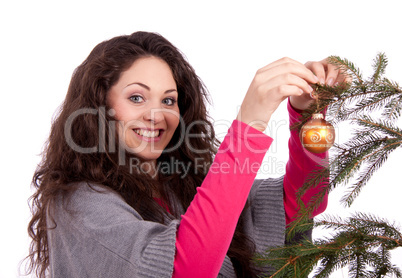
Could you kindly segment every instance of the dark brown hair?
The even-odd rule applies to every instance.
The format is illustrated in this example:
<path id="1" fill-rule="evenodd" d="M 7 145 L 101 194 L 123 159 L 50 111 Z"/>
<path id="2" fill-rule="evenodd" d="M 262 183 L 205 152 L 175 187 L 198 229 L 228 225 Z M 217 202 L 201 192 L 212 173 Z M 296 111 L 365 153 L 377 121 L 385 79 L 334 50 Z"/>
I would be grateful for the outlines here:
<path id="1" fill-rule="evenodd" d="M 49 256 L 47 232 L 49 221 L 53 221 L 50 212 L 57 195 L 67 196 L 75 190 L 74 182 L 83 182 L 102 184 L 116 191 L 147 220 L 163 222 L 164 210 L 152 197 L 152 192 L 156 189 L 167 202 L 170 210 L 176 218 L 181 213 L 171 200 L 171 192 L 185 210 L 188 206 L 196 193 L 196 188 L 201 185 L 216 152 L 219 142 L 216 140 L 212 124 L 207 114 L 208 93 L 193 69 L 176 47 L 158 34 L 145 32 L 136 32 L 131 35 L 119 36 L 98 44 L 73 74 L 66 97 L 52 125 L 50 135 L 44 149 L 42 161 L 33 176 L 33 184 L 37 190 L 31 198 L 32 219 L 29 224 L 28 231 L 32 241 L 30 249 L 30 272 L 35 272 L 40 277 L 44 277 L 49 264 Z M 133 154 L 124 153 L 124 160 L 117 140 L 105 140 L 117 137 L 116 130 L 109 126 L 101 126 L 99 122 L 111 122 L 115 120 L 108 112 L 106 97 L 109 90 L 118 80 L 122 72 L 128 69 L 137 59 L 151 56 L 162 58 L 172 70 L 179 94 L 178 103 L 182 120 L 167 148 L 171 149 L 168 153 L 162 153 L 157 162 L 176 160 L 182 161 L 191 167 L 188 175 L 181 177 L 179 173 L 160 174 L 157 181 L 144 174 L 133 172 L 129 169 L 127 161 Z M 244 235 L 239 224 L 228 253 L 232 260 L 239 277 L 250 277 L 251 273 L 250 262 L 254 249 L 252 242 Z M 191 134 L 202 135 L 191 139 L 191 146 L 182 143 L 172 148 L 184 135 L 183 130 L 191 125 Z M 206 167 L 202 168 L 195 166 L 201 159 Z M 80 146 L 79 151 L 71 146 Z M 77 113 L 77 111 L 87 111 L 87 113 Z M 194 148 L 201 151 L 193 152 Z"/>

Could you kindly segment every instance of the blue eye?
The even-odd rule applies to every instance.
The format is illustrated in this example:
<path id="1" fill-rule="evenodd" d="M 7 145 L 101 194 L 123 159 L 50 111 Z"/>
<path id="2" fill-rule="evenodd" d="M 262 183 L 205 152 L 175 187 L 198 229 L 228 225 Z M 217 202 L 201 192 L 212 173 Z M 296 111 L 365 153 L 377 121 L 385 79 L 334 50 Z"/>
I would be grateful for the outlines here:
<path id="1" fill-rule="evenodd" d="M 143 101 L 144 100 L 143 97 L 142 97 L 138 95 L 134 95 L 129 98 L 132 102 L 137 103 L 139 103 Z"/>
<path id="2" fill-rule="evenodd" d="M 161 102 L 164 104 L 169 106 L 173 106 L 177 101 L 173 98 L 166 98 Z"/>

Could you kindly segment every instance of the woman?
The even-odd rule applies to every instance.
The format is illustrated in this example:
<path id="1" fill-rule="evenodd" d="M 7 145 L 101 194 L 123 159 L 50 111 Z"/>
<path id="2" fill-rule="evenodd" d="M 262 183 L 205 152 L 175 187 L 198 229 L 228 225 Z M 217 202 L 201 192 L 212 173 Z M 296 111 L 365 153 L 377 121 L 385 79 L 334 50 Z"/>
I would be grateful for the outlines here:
<path id="1" fill-rule="evenodd" d="M 42 278 L 48 273 L 53 277 L 173 277 L 251 277 L 268 270 L 259 268 L 253 264 L 252 257 L 270 246 L 283 244 L 285 225 L 293 221 L 298 209 L 295 194 L 315 165 L 304 152 L 294 132 L 289 143 L 290 157 L 285 178 L 254 181 L 257 170 L 272 141 L 270 137 L 263 134 L 272 114 L 283 100 L 289 97 L 288 107 L 292 122 L 297 121 L 298 113 L 312 102 L 310 85 L 321 81 L 330 85 L 343 80 L 343 75 L 324 61 L 304 65 L 287 58 L 274 62 L 258 71 L 245 97 L 238 115 L 219 147 L 206 110 L 207 92 L 192 68 L 177 49 L 163 37 L 152 33 L 138 32 L 128 36 L 120 36 L 101 43 L 95 47 L 88 57 L 74 72 L 64 103 L 52 127 L 42 160 L 32 180 L 38 191 L 32 196 L 33 216 L 28 228 L 32 241 L 30 253 L 32 269 Z M 326 184 L 322 185 L 304 195 L 305 202 Z M 314 214 L 322 212 L 326 205 L 324 201 Z"/>

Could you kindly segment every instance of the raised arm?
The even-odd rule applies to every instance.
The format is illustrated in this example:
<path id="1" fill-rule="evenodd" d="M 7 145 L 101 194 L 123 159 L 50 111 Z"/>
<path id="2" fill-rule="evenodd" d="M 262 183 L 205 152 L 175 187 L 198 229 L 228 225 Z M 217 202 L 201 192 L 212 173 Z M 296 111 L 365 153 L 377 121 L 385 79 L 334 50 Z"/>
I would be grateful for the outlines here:
<path id="1" fill-rule="evenodd" d="M 289 160 L 286 167 L 286 174 L 284 178 L 284 201 L 287 225 L 293 221 L 299 210 L 297 203 L 296 193 L 306 180 L 310 172 L 317 168 L 319 163 L 326 163 L 322 161 L 328 156 L 328 152 L 320 154 L 313 154 L 304 149 L 301 144 L 297 130 L 292 130 L 289 142 Z M 326 59 L 318 62 L 308 62 L 304 65 L 316 75 L 321 84 L 325 84 L 329 86 L 335 85 L 342 82 L 349 82 L 349 77 L 345 75 L 335 66 L 330 64 L 329 65 Z M 309 106 L 315 100 L 311 94 L 304 93 L 300 95 L 293 95 L 289 97 L 288 107 L 290 127 L 299 120 L 301 112 Z M 308 190 L 302 198 L 305 205 L 321 190 L 327 185 L 327 180 L 323 180 L 318 186 L 312 189 Z M 327 205 L 327 195 L 318 208 L 313 212 L 313 217 L 324 211 Z"/>
<path id="2" fill-rule="evenodd" d="M 317 168 L 318 164 L 323 162 L 328 155 L 328 152 L 317 154 L 310 153 L 302 147 L 297 130 L 291 130 L 291 133 L 288 145 L 289 149 L 289 159 L 286 168 L 286 173 L 284 179 L 284 204 L 286 216 L 286 223 L 288 224 L 294 220 L 299 210 L 299 208 L 296 195 L 300 187 L 302 187 L 311 172 Z M 314 196 L 327 185 L 327 180 L 323 180 L 318 186 L 312 189 L 308 190 L 302 198 L 304 204 L 306 205 L 311 199 Z M 299 120 L 300 114 L 291 104 L 289 100 L 287 107 L 289 114 L 290 127 Z M 313 216 L 315 216 L 324 211 L 327 205 L 327 194 L 318 208 L 314 211 Z"/>

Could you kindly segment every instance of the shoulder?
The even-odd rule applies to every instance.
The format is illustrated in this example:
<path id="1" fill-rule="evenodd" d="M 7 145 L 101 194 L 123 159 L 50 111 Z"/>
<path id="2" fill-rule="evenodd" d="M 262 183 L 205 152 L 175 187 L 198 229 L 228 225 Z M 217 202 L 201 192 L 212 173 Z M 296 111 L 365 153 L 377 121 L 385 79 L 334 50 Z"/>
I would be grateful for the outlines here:
<path id="1" fill-rule="evenodd" d="M 80 182 L 76 183 L 72 183 L 67 186 L 72 189 L 65 193 L 59 194 L 58 198 L 56 199 L 58 203 L 62 202 L 65 206 L 69 207 L 73 207 L 77 209 L 87 206 L 87 204 L 95 203 L 108 200 L 111 200 L 115 202 L 124 201 L 120 194 L 108 187 L 101 184 L 92 183 L 86 182 Z"/>
<path id="2" fill-rule="evenodd" d="M 56 199 L 54 207 L 54 216 L 60 221 L 71 219 L 74 219 L 74 222 L 87 223 L 85 224 L 100 222 L 108 222 L 125 221 L 124 218 L 128 218 L 132 221 L 134 217 L 139 220 L 143 220 L 138 212 L 125 202 L 119 193 L 103 185 L 83 182 L 68 185 L 75 189 L 67 195 L 59 195 Z"/>

